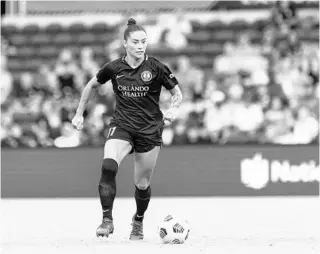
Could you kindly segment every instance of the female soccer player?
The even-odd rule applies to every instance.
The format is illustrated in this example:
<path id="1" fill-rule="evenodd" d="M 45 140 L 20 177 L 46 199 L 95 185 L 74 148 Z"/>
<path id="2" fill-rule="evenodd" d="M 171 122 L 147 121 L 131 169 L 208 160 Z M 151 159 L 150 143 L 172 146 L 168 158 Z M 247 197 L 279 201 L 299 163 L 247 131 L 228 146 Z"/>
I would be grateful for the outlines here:
<path id="1" fill-rule="evenodd" d="M 143 219 L 149 203 L 151 195 L 150 182 L 162 143 L 162 133 L 165 121 L 171 122 L 175 119 L 182 97 L 177 80 L 168 67 L 152 57 L 145 54 L 147 43 L 147 35 L 145 29 L 137 24 L 134 19 L 129 19 L 124 35 L 123 44 L 126 50 L 126 55 L 109 63 L 105 64 L 95 77 L 88 82 L 84 89 L 75 115 L 71 123 L 80 131 L 83 126 L 83 113 L 91 93 L 97 88 L 111 79 L 116 101 L 114 117 L 110 125 L 104 149 L 101 178 L 99 184 L 99 192 L 103 215 L 102 223 L 96 231 L 97 236 L 108 237 L 114 230 L 112 211 L 114 201 L 116 194 L 116 176 L 120 163 L 128 154 L 133 153 L 134 161 L 134 181 L 136 188 L 135 192 L 136 210 L 132 220 L 132 230 L 130 236 L 131 241 L 143 239 Z M 172 96 L 170 107 L 163 116 L 159 106 L 159 99 L 162 86 L 169 90 Z"/>

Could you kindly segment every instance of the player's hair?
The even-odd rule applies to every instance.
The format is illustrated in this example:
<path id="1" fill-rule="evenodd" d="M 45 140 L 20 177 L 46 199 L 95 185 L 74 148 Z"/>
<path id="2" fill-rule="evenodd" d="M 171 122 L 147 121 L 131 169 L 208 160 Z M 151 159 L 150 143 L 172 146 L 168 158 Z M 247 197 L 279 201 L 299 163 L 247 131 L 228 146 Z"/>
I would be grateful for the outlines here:
<path id="1" fill-rule="evenodd" d="M 146 33 L 145 29 L 142 26 L 138 25 L 137 25 L 136 21 L 132 18 L 131 18 L 128 20 L 127 27 L 124 32 L 124 39 L 127 40 L 127 39 L 130 35 L 130 33 L 137 31 L 144 31 Z"/>

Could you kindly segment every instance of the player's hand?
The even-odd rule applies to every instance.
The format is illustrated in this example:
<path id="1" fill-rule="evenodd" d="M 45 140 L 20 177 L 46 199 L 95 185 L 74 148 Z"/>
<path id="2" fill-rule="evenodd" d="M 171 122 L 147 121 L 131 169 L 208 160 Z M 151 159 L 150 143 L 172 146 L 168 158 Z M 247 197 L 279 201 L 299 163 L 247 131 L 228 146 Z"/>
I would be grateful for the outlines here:
<path id="1" fill-rule="evenodd" d="M 76 114 L 73 118 L 72 121 L 72 125 L 79 131 L 83 128 L 83 124 L 84 120 L 83 116 L 81 115 Z"/>
<path id="2" fill-rule="evenodd" d="M 166 122 L 166 121 L 170 123 L 174 121 L 176 119 L 178 112 L 178 108 L 174 107 L 171 108 L 170 108 L 164 113 L 164 117 L 163 118 L 165 122 Z"/>

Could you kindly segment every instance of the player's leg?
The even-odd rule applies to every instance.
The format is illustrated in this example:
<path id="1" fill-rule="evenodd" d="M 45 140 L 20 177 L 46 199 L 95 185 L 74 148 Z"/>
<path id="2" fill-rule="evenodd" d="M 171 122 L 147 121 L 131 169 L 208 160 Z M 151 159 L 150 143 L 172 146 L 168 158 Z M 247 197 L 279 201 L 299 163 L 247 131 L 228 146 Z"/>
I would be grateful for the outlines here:
<path id="1" fill-rule="evenodd" d="M 127 154 L 128 155 L 132 148 L 131 144 L 128 141 L 115 139 L 110 139 L 105 143 L 104 152 L 104 157 L 103 161 L 102 166 L 101 176 L 99 184 L 99 191 L 101 204 L 103 211 L 103 218 L 107 217 L 112 220 L 112 209 L 114 200 L 116 193 L 116 176 L 118 169 L 118 167 Z"/>
<path id="2" fill-rule="evenodd" d="M 134 170 L 135 194 L 136 208 L 136 212 L 133 218 L 132 231 L 130 235 L 130 239 L 135 240 L 143 239 L 143 230 L 142 223 L 144 216 L 146 210 L 147 210 L 148 206 L 151 196 L 151 188 L 150 186 L 151 178 L 153 174 L 158 156 L 160 150 L 160 146 L 156 146 L 148 152 L 140 153 L 134 153 Z"/>
<path id="3" fill-rule="evenodd" d="M 99 190 L 100 200 L 103 212 L 103 222 L 98 228 L 96 232 L 97 236 L 104 236 L 108 237 L 114 231 L 113 222 L 112 212 L 114 200 L 116 195 L 116 176 L 118 169 L 118 167 L 127 154 L 129 154 L 132 149 L 132 146 L 129 141 L 117 139 L 110 139 L 105 143 L 104 152 L 104 157 L 103 161 L 102 166 L 101 176 L 99 184 Z"/>

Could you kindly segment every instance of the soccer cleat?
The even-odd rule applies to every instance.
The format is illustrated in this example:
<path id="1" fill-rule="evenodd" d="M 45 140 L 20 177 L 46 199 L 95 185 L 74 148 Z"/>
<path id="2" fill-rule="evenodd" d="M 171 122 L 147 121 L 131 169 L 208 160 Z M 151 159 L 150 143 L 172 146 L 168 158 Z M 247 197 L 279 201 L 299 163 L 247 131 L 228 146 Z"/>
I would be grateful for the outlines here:
<path id="1" fill-rule="evenodd" d="M 132 220 L 132 230 L 130 234 L 130 240 L 142 240 L 144 236 L 143 233 L 143 223 L 135 220 L 134 221 L 135 215 Z"/>
<path id="2" fill-rule="evenodd" d="M 104 218 L 102 224 L 97 228 L 96 233 L 97 237 L 101 236 L 103 237 L 107 237 L 114 232 L 114 227 L 113 222 L 112 220 L 108 218 Z"/>

